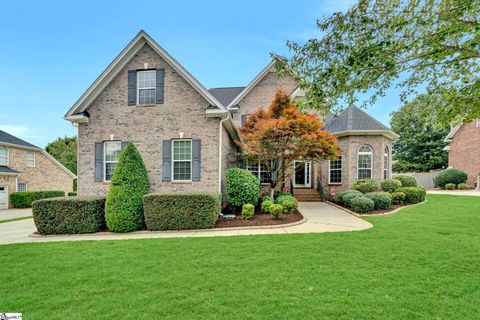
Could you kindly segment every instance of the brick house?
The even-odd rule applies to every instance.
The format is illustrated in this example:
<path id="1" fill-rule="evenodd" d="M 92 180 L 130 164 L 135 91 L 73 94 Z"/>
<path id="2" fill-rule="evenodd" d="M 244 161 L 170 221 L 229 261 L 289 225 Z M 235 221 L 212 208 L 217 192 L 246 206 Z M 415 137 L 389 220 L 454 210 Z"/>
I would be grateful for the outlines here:
<path id="1" fill-rule="evenodd" d="M 480 175 L 480 118 L 478 118 L 470 123 L 466 123 L 453 127 L 445 139 L 445 141 L 450 144 L 444 149 L 448 151 L 448 157 L 449 167 L 452 167 L 460 169 L 466 172 L 468 176 L 467 184 L 472 185 L 476 182 L 476 178 Z"/>
<path id="2" fill-rule="evenodd" d="M 292 98 L 301 98 L 302 94 L 294 80 L 288 77 L 278 78 L 271 63 L 265 68 L 245 87 L 215 88 L 208 90 L 147 34 L 142 30 L 126 47 L 68 111 L 64 118 L 78 127 L 78 194 L 106 194 L 109 182 L 121 151 L 129 141 L 135 144 L 142 156 L 149 174 L 152 191 L 223 191 L 226 168 L 239 165 L 235 159 L 236 143 L 239 139 L 238 129 L 249 114 L 260 107 L 269 105 L 277 89 L 282 88 L 291 94 Z M 355 107 L 349 107 L 338 117 L 327 116 L 325 120 L 327 127 L 339 137 L 344 155 L 339 161 L 307 161 L 300 159 L 296 164 L 296 174 L 293 180 L 295 188 L 316 191 L 330 192 L 330 188 L 347 189 L 358 177 L 382 179 L 391 175 L 391 142 L 397 135 L 361 110 Z M 264 172 L 261 164 L 249 164 L 248 169 L 261 178 L 263 183 L 267 182 L 269 173 Z"/>
<path id="3" fill-rule="evenodd" d="M 36 146 L 0 130 L 0 209 L 5 209 L 9 208 L 9 196 L 12 192 L 19 191 L 63 190 L 67 193 L 73 190 L 73 182 L 75 175 L 68 170 L 44 150 Z"/>

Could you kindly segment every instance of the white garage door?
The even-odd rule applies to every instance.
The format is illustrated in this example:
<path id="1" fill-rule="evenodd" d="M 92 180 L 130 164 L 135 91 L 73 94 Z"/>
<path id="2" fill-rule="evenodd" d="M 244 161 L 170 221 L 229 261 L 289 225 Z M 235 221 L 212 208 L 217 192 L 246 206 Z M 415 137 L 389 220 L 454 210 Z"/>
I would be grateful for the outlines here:
<path id="1" fill-rule="evenodd" d="M 7 187 L 1 187 L 0 185 L 0 209 L 7 209 L 8 207 L 8 202 L 7 204 L 8 196 L 8 191 Z"/>

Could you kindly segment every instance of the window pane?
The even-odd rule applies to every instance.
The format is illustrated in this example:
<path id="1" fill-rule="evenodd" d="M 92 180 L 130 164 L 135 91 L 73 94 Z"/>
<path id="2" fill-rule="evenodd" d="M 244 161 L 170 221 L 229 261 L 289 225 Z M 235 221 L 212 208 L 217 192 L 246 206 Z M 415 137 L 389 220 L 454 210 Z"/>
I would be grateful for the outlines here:
<path id="1" fill-rule="evenodd" d="M 110 181 L 113 175 L 115 169 L 117 165 L 117 163 L 106 163 L 105 166 L 105 179 L 106 181 Z"/>
<path id="2" fill-rule="evenodd" d="M 174 162 L 174 171 L 173 176 L 174 180 L 191 180 L 191 162 L 189 161 L 184 161 L 180 162 Z"/>
<path id="3" fill-rule="evenodd" d="M 358 158 L 358 167 L 361 169 L 366 168 L 370 169 L 371 167 L 371 155 L 359 155 Z"/>
<path id="4" fill-rule="evenodd" d="M 8 159 L 8 149 L 3 147 L 0 147 L 0 165 L 7 165 Z"/>
<path id="5" fill-rule="evenodd" d="M 121 153 L 121 142 L 119 141 L 111 141 L 109 142 L 105 142 L 104 147 L 105 145 L 105 161 L 118 161 L 119 158 Z"/>
<path id="6" fill-rule="evenodd" d="M 342 158 L 340 157 L 339 159 L 333 160 L 330 161 L 330 183 L 341 183 L 342 181 Z"/>
<path id="7" fill-rule="evenodd" d="M 139 89 L 139 104 L 154 104 L 155 102 L 156 94 L 156 90 L 154 89 Z"/>
<path id="8" fill-rule="evenodd" d="M 359 169 L 358 172 L 358 179 L 371 179 L 371 169 Z"/>
<path id="9" fill-rule="evenodd" d="M 27 189 L 27 183 L 21 182 L 19 182 L 17 186 L 17 190 L 20 192 L 22 192 L 27 191 L 28 187 Z"/>
<path id="10" fill-rule="evenodd" d="M 139 89 L 148 88 L 155 88 L 156 84 L 156 71 L 154 70 L 151 70 L 147 71 L 139 71 L 138 81 L 138 85 Z"/>
<path id="11" fill-rule="evenodd" d="M 191 159 L 191 141 L 187 140 L 181 140 L 179 141 L 174 141 L 174 145 L 173 156 L 174 161 L 179 160 L 186 160 L 190 161 Z"/>

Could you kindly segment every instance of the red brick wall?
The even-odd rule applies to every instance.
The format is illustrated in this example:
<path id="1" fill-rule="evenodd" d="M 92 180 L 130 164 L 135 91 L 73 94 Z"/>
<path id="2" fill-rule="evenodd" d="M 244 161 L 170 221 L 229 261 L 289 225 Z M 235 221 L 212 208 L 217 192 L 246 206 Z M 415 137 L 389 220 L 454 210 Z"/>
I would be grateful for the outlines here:
<path id="1" fill-rule="evenodd" d="M 475 127 L 475 121 L 467 124 L 463 124 L 454 136 L 450 144 L 449 159 L 449 166 L 458 168 L 468 173 L 468 177 L 467 183 L 473 185 L 476 177 L 480 171 L 480 127 Z"/>

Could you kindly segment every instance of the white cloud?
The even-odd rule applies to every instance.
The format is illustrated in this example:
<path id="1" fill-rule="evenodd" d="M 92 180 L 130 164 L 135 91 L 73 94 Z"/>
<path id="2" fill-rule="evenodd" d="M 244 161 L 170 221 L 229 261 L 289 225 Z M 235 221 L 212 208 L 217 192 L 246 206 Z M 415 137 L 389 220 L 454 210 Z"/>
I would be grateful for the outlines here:
<path id="1" fill-rule="evenodd" d="M 27 140 L 32 139 L 37 141 L 40 140 L 44 139 L 45 137 L 35 134 L 35 131 L 28 127 L 23 125 L 18 125 L 0 124 L 0 130 L 4 131 L 10 134 L 19 138 Z"/>

